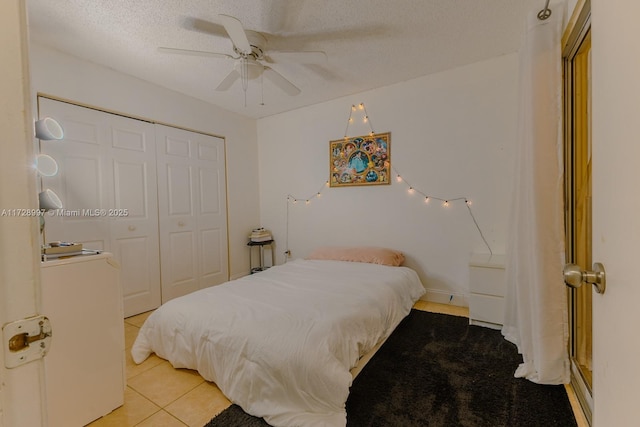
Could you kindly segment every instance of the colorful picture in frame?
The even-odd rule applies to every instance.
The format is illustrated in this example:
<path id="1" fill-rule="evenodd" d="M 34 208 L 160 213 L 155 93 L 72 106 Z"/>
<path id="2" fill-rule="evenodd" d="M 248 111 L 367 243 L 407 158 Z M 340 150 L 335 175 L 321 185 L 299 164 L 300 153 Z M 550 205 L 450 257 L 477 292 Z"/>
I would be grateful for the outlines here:
<path id="1" fill-rule="evenodd" d="M 390 150 L 390 132 L 377 134 L 353 137 L 346 137 L 340 140 L 330 141 L 330 187 L 335 187 L 390 184 L 391 169 Z"/>

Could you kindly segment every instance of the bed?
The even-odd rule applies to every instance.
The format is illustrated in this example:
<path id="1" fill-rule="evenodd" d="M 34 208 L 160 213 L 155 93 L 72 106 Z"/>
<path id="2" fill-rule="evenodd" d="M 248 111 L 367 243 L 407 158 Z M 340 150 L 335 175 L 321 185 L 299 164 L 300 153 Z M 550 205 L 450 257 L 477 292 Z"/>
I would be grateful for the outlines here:
<path id="1" fill-rule="evenodd" d="M 142 327 L 131 350 L 134 361 L 141 364 L 152 352 L 167 360 L 176 368 L 196 369 L 205 380 L 214 382 L 229 399 L 251 415 L 264 418 L 269 424 L 277 426 L 346 426 L 345 404 L 353 378 L 351 371 L 363 357 L 387 338 L 425 291 L 415 271 L 407 267 L 327 259 L 298 259 L 268 269 L 262 272 L 198 291 L 167 302 L 150 315 Z"/>

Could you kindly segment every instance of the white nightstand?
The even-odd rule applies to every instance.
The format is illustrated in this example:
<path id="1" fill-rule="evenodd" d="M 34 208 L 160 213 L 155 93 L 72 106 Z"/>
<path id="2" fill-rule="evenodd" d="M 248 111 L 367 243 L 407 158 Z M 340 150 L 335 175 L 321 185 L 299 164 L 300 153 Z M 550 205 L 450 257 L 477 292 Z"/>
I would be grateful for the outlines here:
<path id="1" fill-rule="evenodd" d="M 469 264 L 470 270 L 470 281 L 469 314 L 470 324 L 478 325 L 488 327 L 495 329 L 501 329 L 504 315 L 504 299 L 506 287 L 505 272 L 505 255 L 494 255 L 479 253 L 473 254 Z"/>

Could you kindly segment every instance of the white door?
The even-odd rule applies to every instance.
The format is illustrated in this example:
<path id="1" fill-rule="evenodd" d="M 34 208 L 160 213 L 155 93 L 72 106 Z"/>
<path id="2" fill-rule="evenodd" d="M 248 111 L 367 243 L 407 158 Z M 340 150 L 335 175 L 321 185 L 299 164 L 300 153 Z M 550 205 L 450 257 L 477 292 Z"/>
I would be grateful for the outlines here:
<path id="1" fill-rule="evenodd" d="M 113 209 L 109 212 L 110 230 L 110 250 L 120 263 L 124 302 L 124 313 L 127 317 L 157 308 L 161 302 L 160 274 L 155 147 L 155 132 L 153 124 L 119 116 L 110 115 L 111 121 L 111 154 L 109 158 L 112 163 L 109 171 L 113 173 L 111 184 L 109 206 Z"/>
<path id="2" fill-rule="evenodd" d="M 637 273 L 640 256 L 640 198 L 637 193 L 640 180 L 640 109 L 638 105 L 640 98 L 640 56 L 638 52 L 640 4 L 637 0 L 620 0 L 616 1 L 592 0 L 592 98 L 593 162 L 592 181 L 593 203 L 593 261 L 604 263 L 607 276 L 607 288 L 604 294 L 593 295 L 593 347 L 594 427 L 638 425 L 638 388 L 640 384 L 640 337 L 638 333 L 640 322 L 640 286 Z"/>
<path id="3" fill-rule="evenodd" d="M 31 105 L 29 101 L 28 72 L 26 65 L 27 47 L 25 2 L 21 0 L 0 1 L 0 61 L 2 68 L 0 114 L 0 129 L 2 136 L 0 143 L 0 209 L 36 209 L 36 177 L 30 166 L 34 160 Z M 37 220 L 33 217 L 17 216 L 5 213 L 0 219 L 0 325 L 34 315 L 39 311 L 37 296 L 39 292 L 39 257 Z M 0 353 L 0 426 L 46 426 L 44 403 L 43 359 L 39 359 L 11 369 L 5 367 L 4 348 Z"/>
<path id="4" fill-rule="evenodd" d="M 107 145 L 108 132 L 105 117 L 92 110 L 44 98 L 39 98 L 39 118 L 53 117 L 64 127 L 64 140 L 40 141 L 40 152 L 54 157 L 60 169 L 54 177 L 42 177 L 42 189 L 52 189 L 60 198 L 63 204 L 63 211 L 49 211 L 45 217 L 44 242 L 60 241 L 81 242 L 86 248 L 100 250 L 109 250 L 109 226 L 107 217 L 98 215 L 94 216 L 86 214 L 83 210 L 97 210 L 107 208 L 108 197 L 105 193 L 109 188 L 103 184 L 103 176 L 109 168 Z"/>
<path id="5" fill-rule="evenodd" d="M 158 194 L 161 254 L 162 290 L 163 302 L 208 286 L 219 284 L 228 280 L 228 263 L 224 139 L 164 126 L 157 124 Z"/>
<path id="6" fill-rule="evenodd" d="M 112 253 L 121 266 L 121 281 L 123 285 L 125 317 L 157 308 L 161 300 L 158 232 L 154 124 L 45 98 L 39 98 L 39 117 L 51 116 L 60 122 L 66 132 L 62 141 L 41 141 L 41 152 L 52 156 L 60 164 L 57 176 L 42 179 L 43 188 L 50 188 L 61 197 L 64 209 L 46 216 L 44 234 L 46 241 L 70 241 L 83 243 L 84 248 L 106 250 Z"/>

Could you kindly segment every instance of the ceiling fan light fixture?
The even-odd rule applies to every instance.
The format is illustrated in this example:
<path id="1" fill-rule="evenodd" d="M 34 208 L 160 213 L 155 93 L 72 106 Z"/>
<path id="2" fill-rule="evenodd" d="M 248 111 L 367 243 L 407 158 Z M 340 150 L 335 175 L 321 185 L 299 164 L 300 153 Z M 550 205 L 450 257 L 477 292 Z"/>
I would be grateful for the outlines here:
<path id="1" fill-rule="evenodd" d="M 244 77 L 246 71 L 246 76 L 247 80 L 254 80 L 261 76 L 264 68 L 264 66 L 251 57 L 243 58 L 235 62 L 234 68 L 240 75 Z"/>

